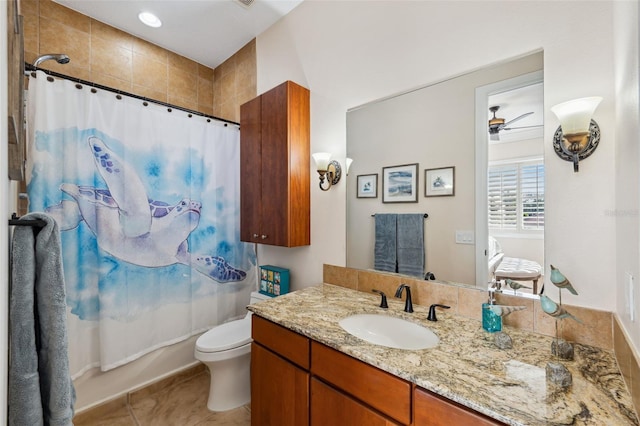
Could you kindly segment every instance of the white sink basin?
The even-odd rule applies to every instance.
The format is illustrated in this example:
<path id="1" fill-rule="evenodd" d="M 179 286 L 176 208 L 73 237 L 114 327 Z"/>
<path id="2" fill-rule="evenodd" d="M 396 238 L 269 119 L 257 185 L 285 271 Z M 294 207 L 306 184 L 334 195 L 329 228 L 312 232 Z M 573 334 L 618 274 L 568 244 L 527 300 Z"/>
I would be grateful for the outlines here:
<path id="1" fill-rule="evenodd" d="M 387 347 L 412 350 L 426 349 L 435 347 L 439 343 L 439 339 L 430 329 L 402 319 L 385 315 L 369 314 L 360 314 L 347 317 L 338 322 L 340 326 L 349 333 L 367 342 Z"/>

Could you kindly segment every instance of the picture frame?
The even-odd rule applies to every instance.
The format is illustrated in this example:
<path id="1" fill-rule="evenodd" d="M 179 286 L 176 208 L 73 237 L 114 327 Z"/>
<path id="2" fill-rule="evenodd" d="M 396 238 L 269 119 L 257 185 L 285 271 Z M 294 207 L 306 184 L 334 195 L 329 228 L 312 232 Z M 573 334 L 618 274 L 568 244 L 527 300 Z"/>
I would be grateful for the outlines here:
<path id="1" fill-rule="evenodd" d="M 378 174 L 357 175 L 357 198 L 378 198 Z"/>
<path id="2" fill-rule="evenodd" d="M 455 196 L 455 169 L 454 165 L 449 167 L 446 167 L 430 169 L 425 169 L 425 197 L 450 196 Z"/>
<path id="3" fill-rule="evenodd" d="M 387 167 L 383 167 L 382 174 L 382 203 L 407 203 L 418 202 L 418 163 L 409 164 Z"/>

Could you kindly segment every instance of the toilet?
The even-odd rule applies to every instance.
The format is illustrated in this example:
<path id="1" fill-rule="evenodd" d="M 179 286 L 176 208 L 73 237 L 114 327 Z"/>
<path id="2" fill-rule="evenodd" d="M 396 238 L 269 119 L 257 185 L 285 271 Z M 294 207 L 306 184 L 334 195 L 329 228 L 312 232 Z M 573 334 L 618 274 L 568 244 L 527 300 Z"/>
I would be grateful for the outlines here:
<path id="1" fill-rule="evenodd" d="M 227 411 L 241 406 L 250 402 L 250 363 L 251 333 L 251 315 L 249 311 L 243 319 L 227 322 L 213 328 L 202 335 L 196 340 L 195 351 L 195 358 L 205 364 L 209 370 L 211 377 L 209 395 L 207 406 L 210 411 Z M 271 297 L 252 291 L 250 302 L 251 304 L 270 299 Z"/>

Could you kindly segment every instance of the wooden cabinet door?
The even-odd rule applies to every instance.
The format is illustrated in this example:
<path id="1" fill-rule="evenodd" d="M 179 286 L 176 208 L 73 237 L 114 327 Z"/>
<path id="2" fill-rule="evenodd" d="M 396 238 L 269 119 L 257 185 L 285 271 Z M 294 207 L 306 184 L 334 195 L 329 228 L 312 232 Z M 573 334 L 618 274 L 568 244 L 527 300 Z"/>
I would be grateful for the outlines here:
<path id="1" fill-rule="evenodd" d="M 288 245 L 289 235 L 288 223 L 290 193 L 289 182 L 289 145 L 288 130 L 289 126 L 288 117 L 288 95 L 287 85 L 280 85 L 262 95 L 262 186 L 262 226 L 263 234 L 267 236 L 263 242 L 267 244 L 284 246 Z"/>
<path id="2" fill-rule="evenodd" d="M 261 98 L 257 97 L 241 106 L 240 171 L 240 233 L 241 241 L 250 242 L 259 242 L 261 234 L 262 176 L 261 124 Z"/>
<path id="3" fill-rule="evenodd" d="M 279 246 L 292 247 L 310 244 L 310 93 L 307 89 L 288 81 L 241 106 L 241 222 L 241 240 Z"/>
<path id="4" fill-rule="evenodd" d="M 347 395 L 329 386 L 315 378 L 311 378 L 311 426 L 324 426 L 328 425 L 337 426 L 384 426 L 399 425 L 364 405 Z"/>
<path id="5" fill-rule="evenodd" d="M 251 426 L 309 426 L 309 373 L 301 369 L 253 341 L 251 351 Z"/>
<path id="6" fill-rule="evenodd" d="M 452 425 L 461 426 L 489 426 L 504 425 L 502 423 L 466 408 L 459 405 L 452 401 L 447 400 L 423 389 L 416 388 L 414 391 L 414 425 L 419 426 L 448 426 Z"/>

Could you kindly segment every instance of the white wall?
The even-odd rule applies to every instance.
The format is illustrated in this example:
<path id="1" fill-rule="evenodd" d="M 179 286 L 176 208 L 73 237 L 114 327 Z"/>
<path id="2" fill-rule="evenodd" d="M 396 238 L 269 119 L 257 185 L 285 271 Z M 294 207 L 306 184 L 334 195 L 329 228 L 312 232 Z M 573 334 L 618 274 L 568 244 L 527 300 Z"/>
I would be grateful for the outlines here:
<path id="1" fill-rule="evenodd" d="M 640 18 L 638 2 L 616 2 L 614 9 L 615 44 L 613 52 L 615 65 L 616 117 L 615 127 L 617 139 L 616 162 L 616 170 L 613 182 L 616 196 L 615 210 L 610 212 L 610 220 L 616 221 L 616 254 L 617 266 L 615 275 L 611 275 L 611 280 L 615 279 L 616 283 L 617 302 L 616 309 L 623 326 L 636 348 L 640 348 L 640 320 L 637 316 L 640 312 L 640 249 L 639 245 L 640 221 L 640 200 L 638 186 L 640 178 L 640 154 L 639 143 L 640 139 L 639 82 L 639 51 L 640 47 L 638 25 Z M 636 319 L 632 321 L 628 312 L 629 295 L 626 283 L 627 272 L 635 277 L 635 303 Z"/>
<path id="2" fill-rule="evenodd" d="M 289 78 L 308 87 L 312 93 L 312 151 L 332 150 L 343 157 L 345 150 L 345 112 L 352 107 L 542 48 L 544 52 L 545 153 L 548 183 L 546 193 L 549 210 L 546 237 L 546 260 L 561 269 L 579 289 L 580 296 L 567 297 L 566 303 L 607 310 L 615 309 L 616 294 L 609 283 L 616 274 L 615 220 L 605 214 L 607 210 L 615 208 L 614 182 L 615 170 L 615 99 L 613 65 L 613 2 L 472 1 L 468 2 L 431 1 L 425 2 L 378 1 L 330 2 L 307 0 L 257 38 L 258 91 L 262 92 Z M 312 190 L 312 246 L 299 251 L 262 249 L 262 260 L 268 258 L 270 263 L 289 265 L 294 275 L 305 279 L 294 281 L 294 288 L 315 284 L 322 279 L 320 263 L 344 264 L 345 204 L 343 182 L 327 193 Z M 602 128 L 602 141 L 595 155 L 580 164 L 580 173 L 574 173 L 571 164 L 558 158 L 552 148 L 551 139 L 558 122 L 549 108 L 562 101 L 590 95 L 604 96 L 604 101 L 593 116 Z M 598 25 L 584 24 L 595 18 Z"/>

